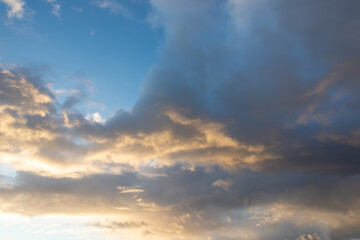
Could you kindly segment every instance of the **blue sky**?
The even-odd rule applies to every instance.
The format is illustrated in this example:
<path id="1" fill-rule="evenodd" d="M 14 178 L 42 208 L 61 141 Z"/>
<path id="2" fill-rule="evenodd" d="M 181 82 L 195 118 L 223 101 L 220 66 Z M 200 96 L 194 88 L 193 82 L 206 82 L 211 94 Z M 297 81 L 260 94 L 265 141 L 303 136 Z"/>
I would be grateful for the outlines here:
<path id="1" fill-rule="evenodd" d="M 132 0 L 0 0 L 0 240 L 116 240 L 360 240 L 360 43 L 360 0 L 352 0 Z"/>
<path id="2" fill-rule="evenodd" d="M 147 19 L 151 6 L 147 1 L 123 1 L 119 7 L 100 8 L 95 2 L 83 1 L 63 1 L 58 3 L 61 7 L 56 16 L 52 11 L 52 5 L 44 1 L 40 0 L 25 3 L 27 9 L 23 19 L 7 19 L 5 3 L 0 5 L 2 23 L 0 29 L 0 54 L 2 63 L 15 63 L 21 65 L 36 65 L 40 68 L 49 69 L 43 73 L 54 83 L 55 88 L 73 88 L 77 87 L 76 79 L 87 79 L 93 83 L 93 88 L 89 93 L 89 101 L 97 102 L 103 104 L 107 109 L 97 109 L 107 116 L 112 114 L 119 108 L 130 109 L 138 98 L 140 85 L 151 67 L 156 61 L 163 42 L 163 34 L 161 28 L 155 28 Z"/>

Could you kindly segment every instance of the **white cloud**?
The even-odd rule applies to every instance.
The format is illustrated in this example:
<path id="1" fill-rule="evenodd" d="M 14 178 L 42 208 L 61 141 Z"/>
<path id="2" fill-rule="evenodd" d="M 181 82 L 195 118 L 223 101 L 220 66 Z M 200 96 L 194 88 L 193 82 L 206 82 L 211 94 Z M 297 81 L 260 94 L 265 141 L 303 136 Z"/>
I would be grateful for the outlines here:
<path id="1" fill-rule="evenodd" d="M 103 9 L 107 9 L 110 10 L 111 13 L 116 14 L 120 13 L 121 14 L 125 16 L 130 16 L 129 11 L 125 8 L 123 6 L 119 1 L 115 0 L 93 0 L 92 3 L 98 7 Z"/>
<path id="2" fill-rule="evenodd" d="M 14 17 L 18 18 L 22 18 L 24 14 L 24 8 L 25 2 L 21 0 L 0 0 L 0 2 L 2 2 L 7 5 L 8 8 L 7 13 L 8 17 L 10 18 Z"/>
<path id="3" fill-rule="evenodd" d="M 110 10 L 112 12 L 118 12 L 122 7 L 119 2 L 118 2 L 115 0 L 94 0 L 93 3 L 99 7 L 102 8 L 106 8 Z"/>
<path id="4" fill-rule="evenodd" d="M 50 5 L 51 3 L 52 9 L 52 14 L 60 18 L 61 17 L 60 14 L 61 5 L 56 1 L 58 0 L 46 0 L 46 3 L 47 1 Z"/>
<path id="5" fill-rule="evenodd" d="M 89 113 L 86 117 L 87 120 L 91 122 L 98 123 L 105 123 L 106 121 L 106 119 L 99 114 L 101 113 L 96 112 L 90 115 Z"/>

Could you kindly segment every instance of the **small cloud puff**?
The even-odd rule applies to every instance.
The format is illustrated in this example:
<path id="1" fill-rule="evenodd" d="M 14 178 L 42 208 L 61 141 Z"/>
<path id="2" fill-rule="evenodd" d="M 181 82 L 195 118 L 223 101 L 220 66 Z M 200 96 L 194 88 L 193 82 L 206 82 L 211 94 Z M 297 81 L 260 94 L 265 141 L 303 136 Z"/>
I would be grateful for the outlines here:
<path id="1" fill-rule="evenodd" d="M 18 18 L 22 18 L 24 14 L 25 8 L 25 2 L 22 0 L 0 0 L 0 2 L 1 2 L 7 5 L 8 9 L 7 14 L 9 18 L 14 18 L 12 17 Z"/>

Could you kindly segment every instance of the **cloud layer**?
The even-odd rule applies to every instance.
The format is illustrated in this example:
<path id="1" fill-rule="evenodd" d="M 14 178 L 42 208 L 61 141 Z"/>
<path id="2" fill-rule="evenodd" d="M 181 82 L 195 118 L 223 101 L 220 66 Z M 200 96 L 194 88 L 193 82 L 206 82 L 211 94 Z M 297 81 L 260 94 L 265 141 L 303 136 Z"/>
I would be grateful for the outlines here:
<path id="1" fill-rule="evenodd" d="M 63 102 L 59 100 L 54 90 L 49 89 L 39 73 L 23 68 L 3 69 L 0 74 L 0 146 L 0 162 L 14 172 L 5 174 L 0 179 L 0 211 L 7 213 L 14 213 L 29 216 L 56 214 L 105 216 L 103 222 L 89 222 L 90 226 L 111 231 L 115 234 L 124 230 L 138 231 L 142 239 L 259 239 L 336 240 L 360 238 L 360 187 L 360 117 L 359 78 L 360 2 L 355 0 L 343 1 L 330 0 L 304 1 L 269 0 L 186 1 L 152 0 L 151 19 L 157 19 L 157 26 L 164 28 L 165 44 L 160 60 L 150 71 L 143 85 L 141 96 L 131 111 L 119 110 L 110 119 L 99 121 L 78 112 L 75 107 L 85 94 L 81 91 L 71 91 Z M 94 1 L 102 8 L 112 7 L 100 1 Z"/>

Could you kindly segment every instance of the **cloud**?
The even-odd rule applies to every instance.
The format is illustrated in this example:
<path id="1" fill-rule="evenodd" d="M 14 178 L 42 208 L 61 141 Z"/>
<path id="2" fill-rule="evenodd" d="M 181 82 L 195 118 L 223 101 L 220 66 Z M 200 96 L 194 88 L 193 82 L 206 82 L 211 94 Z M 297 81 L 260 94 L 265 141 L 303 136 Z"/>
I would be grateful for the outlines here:
<path id="1" fill-rule="evenodd" d="M 136 188 L 130 188 L 122 186 L 118 186 L 117 188 L 121 194 L 133 193 L 137 194 L 135 193 L 140 193 L 144 192 L 144 190 Z"/>
<path id="2" fill-rule="evenodd" d="M 38 76 L 32 74 L 24 69 L 7 70 L 3 69 L 1 76 L 2 102 L 1 113 L 4 120 L 1 131 L 3 135 L 3 154 L 12 166 L 18 170 L 28 170 L 32 164 L 38 165 L 35 171 L 44 174 L 84 174 L 106 168 L 112 171 L 107 165 L 114 165 L 128 164 L 137 167 L 150 161 L 154 160 L 160 164 L 172 164 L 178 162 L 185 162 L 197 165 L 218 164 L 226 168 L 246 166 L 256 168 L 259 162 L 276 157 L 269 152 L 261 145 L 250 145 L 236 140 L 227 135 L 223 125 L 206 119 L 190 118 L 170 109 L 165 109 L 152 113 L 142 113 L 136 114 L 122 111 L 107 121 L 98 112 L 85 117 L 75 111 L 74 106 L 83 100 L 86 93 L 72 89 L 68 91 L 48 89 Z M 61 104 L 56 97 L 67 93 L 66 97 Z M 21 141 L 16 138 L 20 133 L 23 137 Z"/>
<path id="3" fill-rule="evenodd" d="M 46 0 L 46 2 L 50 4 L 52 7 L 52 14 L 60 18 L 61 18 L 60 12 L 61 6 L 57 1 L 58 0 Z"/>
<path id="4" fill-rule="evenodd" d="M 303 234 L 296 239 L 298 240 L 321 240 L 321 239 L 318 235 L 317 233 L 312 233 L 314 234 Z"/>
<path id="5" fill-rule="evenodd" d="M 356 67 L 360 57 L 354 53 L 359 37 L 356 32 L 358 16 L 349 9 L 360 7 L 355 0 L 342 5 L 339 12 L 335 8 L 336 2 L 317 1 L 316 3 L 304 2 L 300 4 L 291 4 L 280 1 L 231 1 L 224 3 L 204 3 L 200 1 L 175 3 L 160 1 L 153 1 L 156 16 L 162 21 L 167 41 L 162 60 L 152 70 L 145 84 L 143 95 L 134 108 L 143 109 L 150 108 L 154 111 L 166 104 L 173 108 L 186 109 L 189 115 L 204 118 L 216 119 L 220 123 L 226 122 L 226 129 L 236 140 L 257 145 L 262 145 L 273 150 L 272 154 L 278 157 L 261 165 L 265 168 L 294 168 L 304 171 L 334 171 L 339 170 L 338 174 L 353 174 L 358 172 L 358 165 L 354 162 L 359 156 L 359 149 L 330 142 L 317 141 L 318 135 L 337 130 L 348 134 L 359 127 L 352 119 L 358 118 L 358 113 L 352 108 L 360 103 L 356 93 L 359 72 Z M 225 13 L 214 20 L 211 13 L 217 9 L 225 9 Z M 347 151 L 351 156 L 345 160 L 341 156 Z M 304 15 L 309 16 L 308 21 L 299 21 Z M 320 9 L 332 12 L 332 16 L 323 13 Z M 339 44 L 347 47 L 339 52 Z M 325 149 L 333 149 L 331 155 Z M 305 11 L 309 8 L 313 10 L 309 13 Z M 347 36 L 342 38 L 336 36 Z"/>
<path id="6" fill-rule="evenodd" d="M 83 12 L 83 8 L 77 7 L 71 7 L 72 10 L 76 12 L 81 13 Z"/>
<path id="7" fill-rule="evenodd" d="M 224 189 L 228 191 L 230 186 L 232 185 L 232 181 L 229 179 L 219 179 L 214 182 L 212 184 L 213 187 L 219 187 Z"/>
<path id="8" fill-rule="evenodd" d="M 354 190 L 359 183 L 359 177 L 342 178 L 312 174 L 301 174 L 292 172 L 267 175 L 252 171 L 242 171 L 231 174 L 218 168 L 197 168 L 189 171 L 181 165 L 158 168 L 151 167 L 146 170 L 155 173 L 164 173 L 166 175 L 147 177 L 138 172 L 124 172 L 120 174 L 100 174 L 77 178 L 59 178 L 43 177 L 24 172 L 18 172 L 12 182 L 11 187 L 1 188 L 0 193 L 1 211 L 5 213 L 19 213 L 30 216 L 48 214 L 87 215 L 97 214 L 109 219 L 95 224 L 97 227 L 109 229 L 116 232 L 128 229 L 139 229 L 148 230 L 161 239 L 169 235 L 180 238 L 185 236 L 189 239 L 204 239 L 213 235 L 217 239 L 235 239 L 241 236 L 245 239 L 295 239 L 300 237 L 317 236 L 322 239 L 345 239 L 349 237 L 359 237 L 358 225 L 359 203 L 359 191 Z M 234 183 L 229 191 L 220 191 L 211 184 L 220 177 L 230 179 Z M 125 193 L 119 192 L 119 185 L 121 190 L 142 190 Z M 126 218 L 120 221 L 121 215 Z"/>
<path id="9" fill-rule="evenodd" d="M 317 35 L 307 35 L 304 28 L 313 28 L 317 24 L 287 26 L 294 16 L 285 15 L 282 9 L 291 10 L 293 6 L 284 7 L 276 2 L 270 2 L 266 8 L 258 4 L 252 5 L 254 13 L 258 11 L 277 19 L 274 23 L 261 19 L 259 24 L 253 22 L 251 12 L 245 16 L 250 19 L 245 30 L 237 25 L 239 21 L 247 21 L 238 18 L 243 6 L 234 0 L 224 4 L 217 3 L 183 2 L 174 4 L 156 0 L 152 8 L 163 19 L 167 42 L 162 59 L 151 71 L 144 85 L 142 95 L 132 110 L 128 112 L 121 110 L 106 122 L 98 115 L 84 117 L 72 108 L 84 99 L 85 93 L 80 91 L 67 97 L 56 114 L 55 96 L 40 95 L 50 101 L 46 104 L 30 106 L 34 101 L 23 101 L 24 105 L 10 106 L 21 112 L 27 121 L 46 118 L 58 132 L 56 137 L 43 146 L 54 147 L 59 153 L 49 151 L 34 145 L 32 158 L 61 163 L 60 159 L 77 158 L 64 164 L 87 162 L 91 168 L 94 162 L 125 164 L 131 162 L 135 167 L 152 160 L 164 164 L 179 162 L 204 165 L 217 164 L 225 168 L 247 168 L 269 171 L 287 169 L 305 171 L 330 172 L 334 174 L 356 174 L 359 169 L 356 161 L 360 153 L 356 143 L 356 129 L 360 128 L 352 119 L 357 116 L 353 109 L 358 104 L 356 79 L 358 75 L 354 53 L 345 64 L 340 58 L 340 53 L 334 53 L 332 63 L 328 62 L 328 52 L 315 53 L 319 50 L 312 45 Z M 25 73 L 16 80 L 23 91 L 37 91 L 36 87 L 48 92 L 44 86 L 36 85 L 34 89 L 28 89 L 27 82 L 33 77 Z M 217 23 L 211 22 L 211 13 L 220 9 L 229 14 L 230 18 L 220 17 Z M 306 68 L 304 61 L 319 65 L 319 70 L 308 70 L 306 76 L 302 75 Z M 239 47 L 233 43 L 238 41 L 248 45 L 248 37 L 260 39 L 252 45 Z M 340 21 L 330 20 L 339 25 L 357 18 L 350 14 Z M 207 37 L 207 46 L 202 44 L 203 35 L 210 29 L 214 32 Z M 43 107 L 43 113 L 31 112 L 32 116 L 24 112 Z M 248 59 L 246 61 L 234 61 L 234 55 Z M 319 15 L 319 21 L 326 21 L 328 15 Z M 288 42 L 283 44 L 267 37 L 271 33 L 274 39 Z M 304 41 L 292 40 L 299 35 L 303 36 Z M 355 35 L 346 46 L 354 45 Z M 3 99 L 19 98 L 4 94 Z M 231 38 L 218 38 L 218 34 L 226 36 L 231 34 Z M 230 29 L 224 30 L 221 24 L 228 24 Z M 65 149 L 75 143 L 73 151 Z M 184 27 L 190 21 L 198 24 Z M 349 133 L 354 133 L 352 139 L 346 139 Z M 302 49 L 304 53 L 299 53 L 292 49 Z M 190 6 L 193 11 L 184 13 Z M 335 47 L 329 43 L 329 49 Z M 343 159 L 345 151 L 348 157 Z M 57 90 L 58 94 L 65 91 Z M 259 58 L 270 59 L 264 61 Z"/>
<path id="10" fill-rule="evenodd" d="M 92 3 L 93 4 L 98 7 L 103 9 L 107 9 L 113 14 L 117 14 L 119 13 L 125 16 L 130 16 L 128 9 L 127 9 L 117 0 L 93 0 Z"/>
<path id="11" fill-rule="evenodd" d="M 18 174 L 1 178 L 0 204 L 2 212 L 30 215 L 55 214 L 80 215 L 97 214 L 110 219 L 96 224 L 99 228 L 121 231 L 128 229 L 147 232 L 146 239 L 183 239 L 268 239 L 330 239 L 335 240 L 359 238 L 360 157 L 359 140 L 360 100 L 359 96 L 360 56 L 358 52 L 359 2 L 329 0 L 289 2 L 285 0 L 258 1 L 185 1 L 153 0 L 151 16 L 164 31 L 165 44 L 158 63 L 151 69 L 144 83 L 139 100 L 130 111 L 120 110 L 106 120 L 98 113 L 86 115 L 76 111 L 76 105 L 85 100 L 86 92 L 48 89 L 40 76 L 25 69 L 3 69 L 0 74 L 1 162 Z M 100 8 L 116 9 L 116 2 L 94 1 Z"/>
<path id="12" fill-rule="evenodd" d="M 86 119 L 91 122 L 101 123 L 105 123 L 106 121 L 106 119 L 101 116 L 98 112 L 96 112 L 94 113 L 86 116 Z"/>
<path id="13" fill-rule="evenodd" d="M 9 18 L 14 18 L 12 17 L 18 18 L 22 18 L 25 10 L 25 2 L 21 0 L 1 0 L 0 2 L 1 2 L 7 5 L 8 9 L 7 14 Z"/>
<path id="14" fill-rule="evenodd" d="M 122 228 L 139 228 L 147 225 L 149 225 L 144 222 L 112 222 L 104 224 L 100 223 L 96 223 L 92 226 L 103 228 L 109 228 L 114 230 Z"/>

